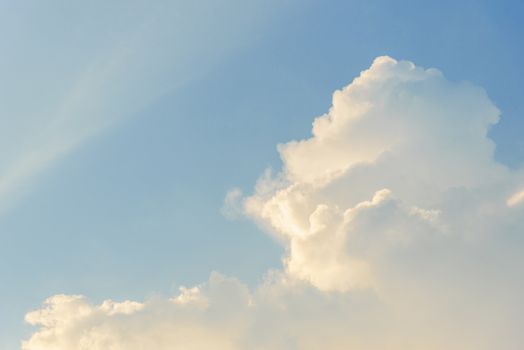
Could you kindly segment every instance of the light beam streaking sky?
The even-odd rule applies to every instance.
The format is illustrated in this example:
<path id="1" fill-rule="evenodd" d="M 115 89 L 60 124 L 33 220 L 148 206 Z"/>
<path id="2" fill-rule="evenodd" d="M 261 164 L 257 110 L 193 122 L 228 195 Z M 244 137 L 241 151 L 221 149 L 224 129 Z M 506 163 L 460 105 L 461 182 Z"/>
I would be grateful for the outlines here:
<path id="1" fill-rule="evenodd" d="M 23 324 L 24 315 L 51 295 L 87 295 L 88 301 L 74 297 L 56 297 L 49 302 L 52 317 L 67 317 L 67 308 L 57 314 L 52 305 L 98 311 L 92 325 L 108 321 L 107 332 L 120 340 L 122 325 L 105 318 L 126 309 L 131 322 L 141 323 L 134 306 L 156 315 L 166 302 L 176 315 L 157 318 L 167 328 L 180 322 L 229 348 L 264 345 L 249 332 L 275 335 L 269 348 L 308 348 L 302 342 L 315 343 L 314 334 L 337 335 L 341 318 L 357 332 L 390 332 L 399 345 L 409 330 L 426 314 L 435 324 L 449 323 L 442 333 L 448 335 L 474 315 L 496 315 L 504 329 L 479 321 L 457 336 L 464 348 L 474 343 L 468 333 L 487 329 L 478 346 L 499 345 L 519 349 L 515 297 L 523 282 L 516 277 L 523 267 L 517 252 L 522 246 L 522 164 L 524 160 L 521 51 L 522 5 L 516 2 L 480 1 L 425 3 L 411 1 L 289 2 L 158 2 L 153 5 L 141 1 L 79 4 L 57 1 L 52 4 L 7 2 L 0 4 L 1 51 L 0 178 L 1 295 L 5 301 L 0 322 L 0 349 L 13 349 L 38 330 Z M 287 140 L 308 139 L 313 118 L 327 112 L 333 91 L 347 85 L 378 56 L 386 55 L 415 62 L 420 86 L 382 87 L 348 98 L 342 93 L 335 94 L 332 122 L 316 121 L 313 139 L 297 144 Z M 332 326 L 332 331 L 311 332 L 316 323 L 296 323 L 296 329 L 282 328 L 280 335 L 268 315 L 278 302 L 294 309 L 278 316 L 292 325 L 302 301 L 289 305 L 298 292 L 313 305 L 307 310 Z M 208 318 L 210 310 L 232 308 L 222 293 L 238 295 L 238 315 L 216 328 Z M 369 232 L 350 244 L 309 235 L 313 232 Z M 384 107 L 360 124 L 334 122 L 365 111 L 379 101 Z M 405 291 L 400 283 L 410 277 L 444 291 L 438 298 L 425 288 Z M 419 301 L 424 314 L 394 312 L 405 309 L 400 291 Z M 382 295 L 395 310 L 385 310 L 367 293 L 380 287 L 388 289 Z M 188 324 L 178 311 L 189 300 L 196 309 L 194 324 Z M 369 69 L 384 81 L 403 70 L 382 70 L 377 63 Z M 358 306 L 359 319 L 347 319 L 340 304 Z M 380 97 L 386 94 L 411 97 L 392 106 Z M 387 327 L 393 316 L 406 320 L 406 330 Z M 437 67 L 444 78 L 427 78 L 422 67 Z M 254 182 L 268 166 L 275 169 L 252 190 Z M 375 333 L 348 340 L 362 347 Z M 421 242 L 398 232 L 426 232 Z M 141 301 L 128 304 L 100 304 L 107 299 Z M 236 323 L 251 324 L 244 319 L 255 320 L 256 329 L 239 329 Z M 133 330 L 146 340 L 154 328 Z M 328 303 L 321 293 L 342 293 Z M 312 335 L 306 342 L 295 334 L 300 330 Z M 380 227 L 368 227 L 377 217 L 386 223 Z M 427 297 L 443 310 L 427 309 Z M 358 165 L 371 160 L 380 171 Z M 179 285 L 201 287 L 178 292 Z M 391 248 L 389 240 L 399 241 L 402 248 Z M 28 320 L 38 324 L 42 319 L 34 314 Z M 434 242 L 440 231 L 447 240 Z M 453 320 L 445 310 L 453 305 Z M 229 190 L 228 207 L 221 208 Z M 393 260 L 391 271 L 381 269 Z M 402 123 L 390 118 L 403 114 Z M 386 179 L 378 175 L 384 171 L 392 175 Z M 210 322 L 203 331 L 199 322 Z M 488 224 L 476 217 L 492 219 Z"/>

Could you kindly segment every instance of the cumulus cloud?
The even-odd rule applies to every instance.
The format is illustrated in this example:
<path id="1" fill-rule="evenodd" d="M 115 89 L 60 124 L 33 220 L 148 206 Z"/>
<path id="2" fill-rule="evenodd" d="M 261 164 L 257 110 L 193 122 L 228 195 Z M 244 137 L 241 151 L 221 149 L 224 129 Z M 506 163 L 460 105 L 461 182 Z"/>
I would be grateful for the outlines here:
<path id="1" fill-rule="evenodd" d="M 99 305 L 91 305 L 83 297 L 59 295 L 48 299 L 43 309 L 27 314 L 26 321 L 32 324 L 41 326 L 42 330 L 34 335 L 31 340 L 23 344 L 22 349 L 83 349 L 87 350 L 118 349 L 126 350 L 141 349 L 234 349 L 233 342 L 243 327 L 243 309 L 247 307 L 249 295 L 246 288 L 235 280 L 225 278 L 215 273 L 204 287 L 182 288 L 179 296 L 168 300 L 158 299 L 140 303 L 129 301 L 118 303 L 108 300 Z"/>
<path id="2" fill-rule="evenodd" d="M 310 139 L 289 142 L 278 147 L 283 163 L 282 171 L 274 175 L 268 171 L 259 180 L 252 195 L 245 197 L 236 189 L 227 196 L 226 204 L 242 207 L 244 212 L 280 241 L 285 249 L 282 270 L 269 272 L 261 285 L 251 290 L 237 280 L 214 273 L 208 282 L 192 288 L 182 288 L 180 294 L 170 299 L 117 303 L 110 301 L 94 306 L 79 296 L 54 296 L 42 308 L 27 315 L 27 321 L 39 328 L 23 345 L 23 350 L 134 349 L 386 349 L 520 349 L 524 343 L 520 327 L 524 322 L 524 308 L 522 304 L 524 260 L 521 253 L 524 241 L 524 213 L 521 209 L 523 177 L 522 172 L 510 170 L 493 160 L 494 143 L 487 137 L 488 129 L 499 120 L 499 112 L 482 89 L 469 83 L 448 81 L 437 69 L 424 69 L 409 62 L 380 56 L 349 85 L 334 93 L 332 108 L 314 121 Z"/>

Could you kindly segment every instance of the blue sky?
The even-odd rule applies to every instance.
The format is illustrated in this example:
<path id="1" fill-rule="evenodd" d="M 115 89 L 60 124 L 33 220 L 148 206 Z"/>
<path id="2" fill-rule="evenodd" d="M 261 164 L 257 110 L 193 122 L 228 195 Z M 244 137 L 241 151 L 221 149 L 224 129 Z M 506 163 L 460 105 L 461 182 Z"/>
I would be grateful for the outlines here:
<path id="1" fill-rule="evenodd" d="M 189 1 L 159 2 L 153 6 L 143 1 L 89 2 L 54 1 L 50 3 L 5 1 L 0 4 L 1 95 L 0 120 L 0 229 L 1 284 L 0 347 L 6 350 L 16 348 L 33 330 L 23 323 L 25 313 L 38 307 L 44 299 L 53 294 L 84 294 L 97 302 L 109 297 L 116 299 L 140 299 L 155 295 L 172 295 L 181 284 L 192 285 L 205 280 L 216 270 L 255 286 L 268 269 L 280 267 L 283 248 L 249 219 L 229 220 L 220 212 L 226 192 L 237 186 L 248 194 L 265 167 L 281 168 L 276 144 L 309 136 L 312 119 L 328 111 L 333 91 L 344 86 L 382 54 L 415 62 L 418 66 L 439 68 L 450 81 L 469 81 L 483 87 L 502 113 L 502 121 L 489 132 L 497 145 L 496 158 L 514 169 L 524 164 L 524 103 L 524 71 L 521 66 L 524 5 L 516 1 L 249 1 L 204 1 L 196 5 Z"/>

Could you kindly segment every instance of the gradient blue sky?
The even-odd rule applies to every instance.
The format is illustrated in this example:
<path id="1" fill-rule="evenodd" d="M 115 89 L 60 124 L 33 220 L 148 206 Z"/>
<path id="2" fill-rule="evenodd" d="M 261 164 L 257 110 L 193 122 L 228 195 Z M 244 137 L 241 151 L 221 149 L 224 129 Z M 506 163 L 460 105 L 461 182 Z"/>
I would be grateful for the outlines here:
<path id="1" fill-rule="evenodd" d="M 484 87 L 502 112 L 502 121 L 490 132 L 497 145 L 497 159 L 513 167 L 524 164 L 524 73 L 523 64 L 524 6 L 520 1 L 198 1 L 159 1 L 153 6 L 144 1 L 78 2 L 58 1 L 0 2 L 0 147 L 0 295 L 3 302 L 0 317 L 0 349 L 14 349 L 31 330 L 23 322 L 24 313 L 37 307 L 47 296 L 59 293 L 86 294 L 96 301 L 106 298 L 142 298 L 150 295 L 171 293 L 181 284 L 194 284 L 206 279 L 214 269 L 254 285 L 268 268 L 280 266 L 281 248 L 249 221 L 227 221 L 220 211 L 226 192 L 236 186 L 248 191 L 266 166 L 280 167 L 275 144 L 309 135 L 312 119 L 328 110 L 333 90 L 346 85 L 379 54 L 414 61 L 418 66 L 439 68 L 452 81 L 468 80 Z M 11 172 L 18 160 L 48 147 L 49 158 L 21 172 Z"/>

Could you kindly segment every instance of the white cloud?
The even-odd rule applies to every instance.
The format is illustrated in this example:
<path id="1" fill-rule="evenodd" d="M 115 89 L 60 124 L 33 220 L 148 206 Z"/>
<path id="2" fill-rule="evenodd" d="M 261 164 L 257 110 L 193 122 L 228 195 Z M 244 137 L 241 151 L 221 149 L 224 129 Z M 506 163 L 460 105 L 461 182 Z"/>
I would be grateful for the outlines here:
<path id="1" fill-rule="evenodd" d="M 333 106 L 327 114 L 315 120 L 312 138 L 279 146 L 284 170 L 275 176 L 268 172 L 259 180 L 253 195 L 243 199 L 245 212 L 278 238 L 285 247 L 282 271 L 270 271 L 262 284 L 251 291 L 239 281 L 214 274 L 206 284 L 192 288 L 181 288 L 181 294 L 172 298 L 135 303 L 91 305 L 81 298 L 59 296 L 51 299 L 43 309 L 29 314 L 27 320 L 39 328 L 24 345 L 24 350 L 127 349 L 317 349 L 448 349 L 455 350 L 521 349 L 524 339 L 520 327 L 524 321 L 521 297 L 524 291 L 522 247 L 524 242 L 524 219 L 520 212 L 509 207 L 520 201 L 520 192 L 514 193 L 523 176 L 493 161 L 494 144 L 486 135 L 490 126 L 498 121 L 499 113 L 482 89 L 467 83 L 448 82 L 436 69 L 425 70 L 409 62 L 380 57 L 352 83 L 334 94 Z M 225 202 L 238 203 L 240 192 L 232 191 Z"/>
<path id="2" fill-rule="evenodd" d="M 332 107 L 327 114 L 316 119 L 313 125 L 313 138 L 290 142 L 279 147 L 284 167 L 283 179 L 262 178 L 262 183 L 274 183 L 280 189 L 264 193 L 257 192 L 245 201 L 247 211 L 283 238 L 289 249 L 285 261 L 288 274 L 309 281 L 321 289 L 345 291 L 355 287 L 373 284 L 374 278 L 369 253 L 378 249 L 387 251 L 390 247 L 409 244 L 430 234 L 436 237 L 447 235 L 457 227 L 450 227 L 440 215 L 455 215 L 447 211 L 449 198 L 455 189 L 464 188 L 464 196 L 470 196 L 469 188 L 481 189 L 510 177 L 509 171 L 493 160 L 494 143 L 486 136 L 489 127 L 498 120 L 500 115 L 483 90 L 470 84 L 449 82 L 435 69 L 423 69 L 405 61 L 398 62 L 388 57 L 378 57 L 373 64 L 349 85 L 334 94 Z M 482 200 L 496 201 L 502 199 L 489 197 Z"/>
<path id="3" fill-rule="evenodd" d="M 25 317 L 28 322 L 42 327 L 40 331 L 33 336 L 31 340 L 23 344 L 22 349 L 72 349 L 95 350 L 119 349 L 123 350 L 142 349 L 234 349 L 234 340 L 243 328 L 245 319 L 244 315 L 249 304 L 249 295 L 247 289 L 236 280 L 225 278 L 218 274 L 213 274 L 207 284 L 199 288 L 183 289 L 180 295 L 172 299 L 156 299 L 141 303 L 127 301 L 119 304 L 108 300 L 99 305 L 89 304 L 83 297 L 58 295 L 47 300 L 44 309 L 30 313 Z"/>

